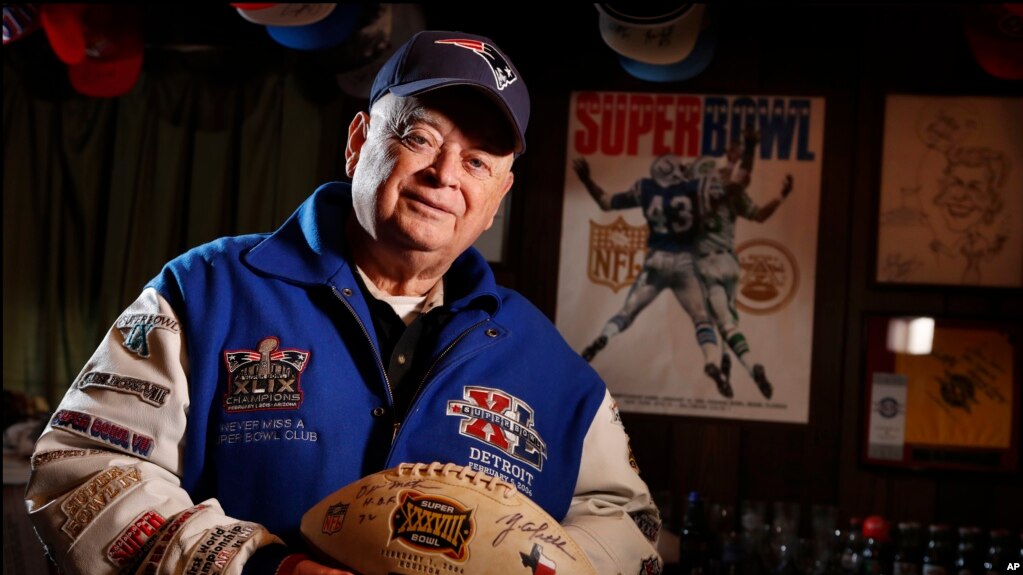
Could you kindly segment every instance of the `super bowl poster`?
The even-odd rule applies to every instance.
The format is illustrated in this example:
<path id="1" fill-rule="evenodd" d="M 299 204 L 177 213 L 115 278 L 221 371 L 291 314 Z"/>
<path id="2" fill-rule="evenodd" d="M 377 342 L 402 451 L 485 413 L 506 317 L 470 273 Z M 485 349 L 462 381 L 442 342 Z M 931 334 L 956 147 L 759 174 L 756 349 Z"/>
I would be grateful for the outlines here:
<path id="1" fill-rule="evenodd" d="M 623 411 L 800 423 L 808 421 L 816 254 L 825 109 L 824 98 L 801 97 L 604 92 L 574 92 L 571 97 L 556 322 L 568 342 L 600 373 Z"/>

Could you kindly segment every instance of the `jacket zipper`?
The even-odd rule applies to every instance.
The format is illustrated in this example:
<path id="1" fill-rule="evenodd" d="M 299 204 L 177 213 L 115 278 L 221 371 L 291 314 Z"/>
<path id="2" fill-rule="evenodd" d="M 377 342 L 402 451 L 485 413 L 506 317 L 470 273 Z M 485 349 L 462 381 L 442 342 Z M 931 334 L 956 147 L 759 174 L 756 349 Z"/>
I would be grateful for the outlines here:
<path id="1" fill-rule="evenodd" d="M 393 431 L 392 436 L 392 445 L 400 427 L 394 407 L 395 403 L 391 383 L 386 370 L 383 365 L 380 352 L 377 349 L 364 324 L 354 309 L 338 291 L 336 286 L 331 285 L 331 289 L 334 294 L 348 310 L 356 321 L 374 353 L 377 364 L 384 379 L 389 402 L 391 406 Z"/>
<path id="2" fill-rule="evenodd" d="M 432 373 L 434 369 L 447 353 L 471 332 L 481 325 L 491 320 L 486 318 L 469 327 L 456 337 L 436 358 L 427 370 L 412 396 L 413 400 L 412 405 L 410 405 L 409 412 L 413 411 L 414 406 L 420 393 L 429 377 Z M 394 436 L 391 440 L 393 445 L 402 422 L 395 421 L 395 427 Z"/>

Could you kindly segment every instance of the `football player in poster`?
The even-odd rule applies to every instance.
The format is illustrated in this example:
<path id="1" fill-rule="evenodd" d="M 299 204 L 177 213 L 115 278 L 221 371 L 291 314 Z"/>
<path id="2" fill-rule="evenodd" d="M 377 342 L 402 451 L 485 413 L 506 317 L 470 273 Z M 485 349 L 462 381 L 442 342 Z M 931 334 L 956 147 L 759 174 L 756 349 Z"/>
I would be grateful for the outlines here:
<path id="1" fill-rule="evenodd" d="M 724 190 L 724 194 L 713 200 L 708 212 L 701 215 L 696 241 L 698 271 L 706 292 L 709 310 L 724 341 L 743 365 L 765 398 L 771 399 L 773 388 L 767 377 L 765 367 L 754 358 L 748 341 L 738 325 L 739 318 L 736 306 L 736 290 L 739 283 L 740 265 L 734 249 L 736 221 L 738 217 L 760 223 L 767 221 L 793 189 L 793 177 L 786 174 L 780 196 L 759 207 L 747 193 L 756 147 L 759 141 L 759 134 L 751 129 L 744 133 L 742 145 L 734 144 L 728 150 L 725 165 L 718 170 L 714 158 L 706 158 L 696 161 L 692 167 L 693 176 L 699 179 L 709 178 L 719 180 L 711 187 Z M 731 362 L 728 353 L 722 348 L 721 372 L 725 380 L 730 379 Z"/>
<path id="2" fill-rule="evenodd" d="M 656 158 L 651 167 L 651 176 L 636 180 L 629 190 L 609 194 L 592 179 L 589 164 L 581 157 L 573 162 L 573 169 L 588 192 L 604 211 L 641 208 L 648 226 L 648 255 L 620 310 L 606 323 L 601 333 L 581 354 L 589 362 L 605 347 L 611 338 L 627 329 L 641 312 L 665 289 L 671 289 L 679 303 L 692 319 L 696 333 L 696 338 L 704 357 L 704 371 L 715 383 L 720 394 L 731 399 L 734 394 L 728 381 L 717 364 L 720 352 L 714 327 L 706 302 L 706 294 L 697 273 L 694 255 L 700 224 L 701 204 L 706 204 L 722 194 L 720 187 L 712 188 L 719 180 L 715 178 L 689 178 L 681 158 L 668 154 Z"/>

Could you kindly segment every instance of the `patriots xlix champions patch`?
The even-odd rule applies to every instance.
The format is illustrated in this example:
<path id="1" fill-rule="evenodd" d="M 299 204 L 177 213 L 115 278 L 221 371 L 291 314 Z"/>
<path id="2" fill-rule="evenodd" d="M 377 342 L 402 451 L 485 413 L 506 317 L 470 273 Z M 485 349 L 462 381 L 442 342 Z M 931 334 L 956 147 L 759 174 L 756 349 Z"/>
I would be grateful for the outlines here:
<path id="1" fill-rule="evenodd" d="M 228 412 L 297 409 L 302 404 L 303 394 L 300 385 L 300 375 L 308 363 L 310 352 L 293 349 L 279 349 L 279 340 L 275 337 L 265 337 L 259 344 L 257 350 L 226 351 L 224 355 L 228 374 L 228 389 L 223 398 L 223 409 Z"/>

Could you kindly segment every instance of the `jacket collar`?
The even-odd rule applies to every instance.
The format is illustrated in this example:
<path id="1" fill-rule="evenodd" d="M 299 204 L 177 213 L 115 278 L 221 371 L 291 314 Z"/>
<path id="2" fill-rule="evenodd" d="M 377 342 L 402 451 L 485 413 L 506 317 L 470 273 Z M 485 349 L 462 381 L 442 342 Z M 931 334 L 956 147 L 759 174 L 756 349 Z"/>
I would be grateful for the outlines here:
<path id="1" fill-rule="evenodd" d="M 351 185 L 346 183 L 334 182 L 322 185 L 275 231 L 242 256 L 245 263 L 259 272 L 291 282 L 308 285 L 331 285 L 339 275 L 354 277 L 355 269 L 348 256 L 342 227 L 352 208 Z M 444 278 L 446 303 L 456 312 L 460 308 L 482 306 L 493 314 L 500 309 L 500 298 L 495 280 L 489 265 L 475 248 L 469 248 L 457 258 Z"/>

